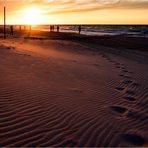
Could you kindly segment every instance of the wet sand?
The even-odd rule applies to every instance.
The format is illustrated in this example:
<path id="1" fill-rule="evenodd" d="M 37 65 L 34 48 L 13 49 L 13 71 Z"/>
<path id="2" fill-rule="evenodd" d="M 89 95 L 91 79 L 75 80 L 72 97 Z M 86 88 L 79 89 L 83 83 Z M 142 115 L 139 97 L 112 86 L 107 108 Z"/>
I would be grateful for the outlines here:
<path id="1" fill-rule="evenodd" d="M 106 43 L 106 47 L 89 38 L 86 43 L 84 40 L 85 36 L 73 36 L 67 39 L 64 34 L 50 34 L 49 38 L 42 38 L 36 35 L 30 37 L 10 39 L 4 40 L 0 38 L 0 127 L 0 146 L 13 147 L 32 147 L 36 146 L 43 147 L 77 147 L 122 146 L 148 146 L 148 133 L 147 124 L 148 120 L 147 116 L 148 106 L 148 64 L 146 60 L 148 56 L 146 49 L 142 51 L 126 48 L 123 46 L 116 48 Z M 139 44 L 144 41 L 140 41 L 135 44 Z"/>

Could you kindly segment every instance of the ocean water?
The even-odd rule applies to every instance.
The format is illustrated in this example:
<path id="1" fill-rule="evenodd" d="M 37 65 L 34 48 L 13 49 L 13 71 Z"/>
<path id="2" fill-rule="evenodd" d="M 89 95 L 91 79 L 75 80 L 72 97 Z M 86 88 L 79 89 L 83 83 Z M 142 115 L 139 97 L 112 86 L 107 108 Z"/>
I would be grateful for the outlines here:
<path id="1" fill-rule="evenodd" d="M 148 38 L 148 25 L 81 25 L 81 34 L 89 35 L 102 36 L 109 36 L 120 35 L 129 36 L 140 37 L 144 37 Z M 59 25 L 60 29 L 60 32 L 69 32 L 78 33 L 78 25 Z M 32 30 L 50 31 L 50 25 L 35 25 L 37 26 L 32 26 Z M 18 25 L 14 25 L 14 29 L 19 29 L 20 26 Z M 2 33 L 3 31 L 3 25 L 0 25 L 0 29 Z M 57 25 L 54 25 L 54 31 L 56 31 L 57 27 Z M 10 25 L 7 25 L 8 30 L 10 29 Z M 29 28 L 31 27 L 27 26 L 25 28 Z M 24 28 L 23 24 L 22 27 L 23 30 Z"/>
<path id="2" fill-rule="evenodd" d="M 148 37 L 148 25 L 81 25 L 81 34 L 89 35 L 104 36 L 123 35 L 139 37 Z M 78 33 L 78 25 L 59 25 L 60 27 L 60 32 L 71 32 Z M 41 25 L 43 26 L 38 26 L 34 27 L 34 29 L 46 31 L 50 31 L 50 25 Z M 54 25 L 54 29 L 56 32 L 56 29 L 57 25 Z"/>

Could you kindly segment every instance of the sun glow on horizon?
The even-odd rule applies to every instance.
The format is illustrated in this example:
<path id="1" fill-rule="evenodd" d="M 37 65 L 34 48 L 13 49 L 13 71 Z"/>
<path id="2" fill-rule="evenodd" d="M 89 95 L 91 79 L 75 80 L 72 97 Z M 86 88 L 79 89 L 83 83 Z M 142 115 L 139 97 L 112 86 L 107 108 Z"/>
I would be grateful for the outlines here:
<path id="1" fill-rule="evenodd" d="M 148 25 L 148 0 L 93 0 L 7 0 L 6 7 L 6 23 L 9 24 L 18 24 L 18 25 L 22 24 L 31 25 L 54 24 L 144 24 Z M 3 13 L 3 7 L 1 7 L 0 12 L 0 24 L 4 24 Z"/>
<path id="2" fill-rule="evenodd" d="M 42 13 L 40 8 L 38 7 L 31 7 L 24 9 L 22 12 L 22 20 L 23 24 L 35 25 L 40 24 L 42 23 L 43 19 Z"/>

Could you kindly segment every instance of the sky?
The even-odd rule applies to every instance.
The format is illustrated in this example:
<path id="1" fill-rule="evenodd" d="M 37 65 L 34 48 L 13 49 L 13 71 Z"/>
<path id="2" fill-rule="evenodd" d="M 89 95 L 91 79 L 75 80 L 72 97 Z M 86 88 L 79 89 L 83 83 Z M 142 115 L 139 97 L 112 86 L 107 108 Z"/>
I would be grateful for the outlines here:
<path id="1" fill-rule="evenodd" d="M 4 0 L 6 1 L 4 4 L 3 0 L 0 0 L 0 22 L 2 25 L 3 21 L 3 5 L 6 5 L 7 15 L 7 24 L 148 24 L 148 0 Z"/>

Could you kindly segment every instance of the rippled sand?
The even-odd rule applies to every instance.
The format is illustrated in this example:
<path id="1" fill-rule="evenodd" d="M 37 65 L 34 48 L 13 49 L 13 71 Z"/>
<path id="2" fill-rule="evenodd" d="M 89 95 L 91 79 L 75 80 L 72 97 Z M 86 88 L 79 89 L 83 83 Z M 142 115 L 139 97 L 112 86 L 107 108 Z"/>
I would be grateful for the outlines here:
<path id="1" fill-rule="evenodd" d="M 121 146 L 147 146 L 148 136 L 147 122 L 148 122 L 148 66 L 144 57 L 141 53 L 137 51 L 139 57 L 134 56 L 135 52 L 130 52 L 126 51 L 117 55 L 113 48 L 110 53 L 106 48 L 97 45 L 98 51 L 93 51 L 93 47 L 70 41 L 57 39 L 53 40 L 29 39 L 11 39 L 5 40 L 0 39 L 0 146 L 12 147 L 18 147 L 22 146 L 27 147 L 37 146 L 42 147 L 46 147 L 50 146 L 55 147 L 59 146 L 66 147 L 76 147 Z"/>

